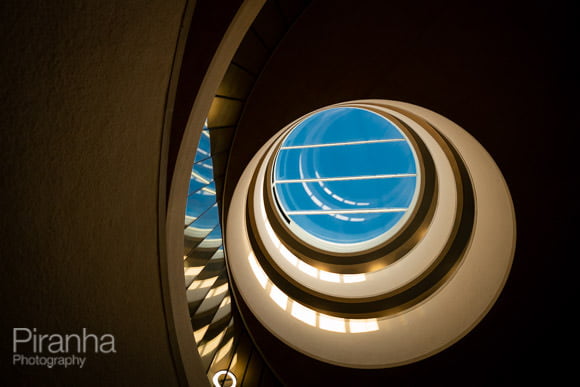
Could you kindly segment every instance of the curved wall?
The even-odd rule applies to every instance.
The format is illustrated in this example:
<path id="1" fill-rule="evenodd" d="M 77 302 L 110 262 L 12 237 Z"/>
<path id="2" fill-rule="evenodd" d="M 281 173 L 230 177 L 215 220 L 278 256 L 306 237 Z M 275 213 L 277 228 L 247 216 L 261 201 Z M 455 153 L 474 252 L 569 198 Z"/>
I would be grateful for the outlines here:
<path id="1" fill-rule="evenodd" d="M 571 265 L 547 264 L 570 256 L 568 239 L 571 234 L 571 211 L 560 212 L 539 203 L 561 203 L 568 208 L 573 205 L 571 192 L 566 183 L 572 156 L 559 148 L 569 148 L 573 118 L 568 113 L 574 110 L 569 100 L 573 70 L 569 48 L 573 40 L 571 19 L 566 17 L 559 5 L 525 4 L 496 1 L 476 5 L 453 1 L 433 2 L 419 1 L 399 2 L 363 1 L 359 2 L 335 1 L 330 8 L 327 1 L 314 1 L 294 26 L 272 57 L 257 84 L 243 114 L 232 148 L 224 200 L 226 208 L 243 170 L 260 147 L 280 129 L 304 114 L 337 102 L 370 98 L 401 100 L 432 109 L 465 127 L 488 151 L 501 169 L 510 188 L 518 220 L 518 237 L 513 267 L 504 291 L 491 311 L 475 329 L 456 344 L 437 355 L 414 364 L 382 371 L 355 371 L 313 362 L 299 354 L 281 348 L 281 343 L 262 328 L 253 329 L 257 341 L 282 379 L 298 385 L 305 381 L 293 370 L 314 367 L 320 372 L 309 372 L 308 383 L 328 383 L 330 379 L 344 383 L 374 383 L 378 380 L 388 380 L 395 384 L 431 384 L 461 385 L 469 375 L 478 375 L 481 386 L 499 381 L 519 383 L 522 378 L 550 378 L 561 360 L 536 354 L 538 342 L 557 353 L 562 338 L 558 333 L 565 322 L 560 314 L 548 312 L 537 305 L 550 305 L 549 310 L 564 308 L 570 291 L 569 282 L 557 280 Z M 546 138 L 561 134 L 563 141 L 557 145 Z M 550 184 L 542 184 L 538 179 L 549 176 Z M 258 323 L 250 316 L 245 319 L 251 324 Z M 534 377 L 529 374 L 530 367 L 537 370 Z"/>
<path id="2" fill-rule="evenodd" d="M 1 282 L 3 371 L 1 378 L 8 385 L 179 385 L 184 371 L 178 371 L 170 344 L 161 286 L 159 237 L 163 226 L 158 212 L 159 186 L 165 187 L 159 166 L 162 158 L 162 133 L 170 78 L 181 24 L 187 5 L 186 1 L 115 2 L 91 2 L 63 1 L 47 3 L 8 1 L 0 5 L 2 55 L 0 77 L 1 111 L 1 218 L 2 272 Z M 84 368 L 11 366 L 13 327 L 37 328 L 40 333 L 79 333 L 84 326 L 93 334 L 113 334 L 116 340 L 116 354 L 88 354 Z"/>

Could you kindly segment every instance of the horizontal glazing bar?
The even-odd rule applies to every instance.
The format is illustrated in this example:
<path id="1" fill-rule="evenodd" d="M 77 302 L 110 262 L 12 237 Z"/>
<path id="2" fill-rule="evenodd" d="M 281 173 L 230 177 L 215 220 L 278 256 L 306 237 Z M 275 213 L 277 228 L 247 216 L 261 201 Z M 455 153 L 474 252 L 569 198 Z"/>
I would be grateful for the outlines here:
<path id="1" fill-rule="evenodd" d="M 357 180 L 380 179 L 396 178 L 407 177 L 416 177 L 416 173 L 404 173 L 400 174 L 386 174 L 380 175 L 358 176 L 335 177 L 327 178 L 317 178 L 295 179 L 275 180 L 273 184 L 294 183 L 310 182 L 329 181 L 338 181 Z"/>
<path id="2" fill-rule="evenodd" d="M 340 146 L 357 145 L 364 144 L 381 143 L 394 142 L 407 141 L 404 139 L 383 139 L 379 140 L 369 140 L 359 141 L 339 142 L 335 143 L 317 144 L 302 145 L 288 146 L 283 146 L 279 149 L 297 149 L 312 148 L 325 147 Z"/>
<path id="3" fill-rule="evenodd" d="M 300 211 L 302 210 L 290 211 L 285 212 L 288 215 L 317 215 L 340 214 L 353 214 L 376 213 L 389 213 L 404 212 L 408 210 L 408 208 L 380 208 L 378 209 L 361 209 L 339 210 L 308 210 Z"/>

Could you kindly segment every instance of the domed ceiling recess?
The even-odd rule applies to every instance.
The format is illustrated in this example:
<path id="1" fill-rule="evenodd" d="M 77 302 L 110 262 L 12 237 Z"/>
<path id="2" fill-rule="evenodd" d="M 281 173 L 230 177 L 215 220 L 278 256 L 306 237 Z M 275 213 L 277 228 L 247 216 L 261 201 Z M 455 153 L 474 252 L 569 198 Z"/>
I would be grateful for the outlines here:
<path id="1" fill-rule="evenodd" d="M 432 355 L 450 346 L 473 329 L 493 305 L 504 285 L 513 259 L 516 233 L 513 204 L 503 176 L 490 156 L 476 140 L 452 121 L 425 108 L 401 102 L 384 100 L 359 100 L 328 106 L 308 114 L 284 127 L 260 149 L 245 170 L 236 188 L 228 214 L 226 236 L 227 264 L 239 294 L 260 323 L 285 344 L 310 357 L 336 365 L 357 368 L 386 368 L 414 362 Z"/>

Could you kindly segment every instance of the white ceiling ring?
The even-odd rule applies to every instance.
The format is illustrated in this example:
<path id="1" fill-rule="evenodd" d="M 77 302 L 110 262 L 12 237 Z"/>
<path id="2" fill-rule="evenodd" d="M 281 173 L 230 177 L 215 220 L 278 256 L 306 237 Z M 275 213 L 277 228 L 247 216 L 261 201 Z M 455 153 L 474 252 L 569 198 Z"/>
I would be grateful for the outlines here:
<path id="1" fill-rule="evenodd" d="M 232 278 L 246 304 L 259 321 L 275 336 L 291 347 L 313 358 L 337 365 L 359 368 L 386 368 L 410 363 L 432 355 L 448 347 L 465 335 L 482 319 L 500 294 L 510 270 L 515 246 L 515 215 L 509 191 L 501 173 L 493 160 L 481 145 L 466 132 L 451 121 L 429 110 L 402 102 L 379 100 L 367 100 L 344 103 L 354 106 L 365 105 L 387 110 L 394 115 L 423 119 L 437 129 L 456 150 L 468 171 L 475 197 L 475 220 L 470 242 L 458 267 L 435 292 L 419 303 L 394 315 L 373 319 L 342 319 L 319 313 L 299 300 L 292 300 L 267 277 L 257 261 L 248 237 L 246 221 L 246 198 L 254 172 L 259 167 L 260 153 L 253 159 L 242 176 L 234 194 L 228 215 L 226 238 L 227 259 Z M 360 292 L 364 291 L 365 282 L 359 282 Z M 410 255 L 400 262 L 410 259 Z"/>
<path id="2" fill-rule="evenodd" d="M 352 279 L 342 280 L 346 277 L 339 277 L 338 283 L 335 276 L 329 275 L 304 263 L 281 244 L 279 239 L 275 234 L 266 215 L 264 205 L 263 190 L 255 189 L 253 200 L 257 232 L 271 259 L 293 280 L 314 291 L 334 297 L 353 298 L 374 297 L 400 289 L 415 280 L 430 267 L 443 249 L 451 234 L 455 219 L 457 202 L 457 192 L 454 184 L 438 184 L 438 200 L 436 212 L 429 228 L 417 246 L 402 259 L 377 271 L 364 273 L 365 281 L 357 281 L 356 275 Z M 444 181 L 453 179 L 453 172 L 449 161 L 436 141 L 419 125 L 403 115 L 400 119 L 411 127 L 424 141 L 434 160 L 439 178 Z M 256 186 L 263 186 L 268 163 L 263 163 L 258 166 Z M 265 155 L 264 160 L 274 156 L 275 146 L 265 147 L 258 153 Z M 287 130 L 287 126 L 279 134 Z"/>

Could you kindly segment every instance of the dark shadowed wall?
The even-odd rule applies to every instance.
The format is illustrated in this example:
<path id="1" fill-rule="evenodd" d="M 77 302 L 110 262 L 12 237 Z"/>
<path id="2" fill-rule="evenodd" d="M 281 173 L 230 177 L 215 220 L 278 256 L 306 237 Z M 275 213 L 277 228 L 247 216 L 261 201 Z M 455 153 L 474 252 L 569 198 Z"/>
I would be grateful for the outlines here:
<path id="1" fill-rule="evenodd" d="M 8 1 L 0 4 L 2 53 L 0 78 L 1 112 L 1 242 L 2 368 L 7 367 L 0 379 L 8 378 L 18 385 L 176 385 L 178 380 L 168 339 L 160 281 L 158 202 L 159 172 L 166 98 L 185 1 L 28 2 Z M 116 337 L 116 354 L 89 354 L 84 368 L 12 367 L 11 362 L 12 327 L 35 327 L 40 333 L 79 333 L 83 327 L 96 334 L 110 333 Z"/>

